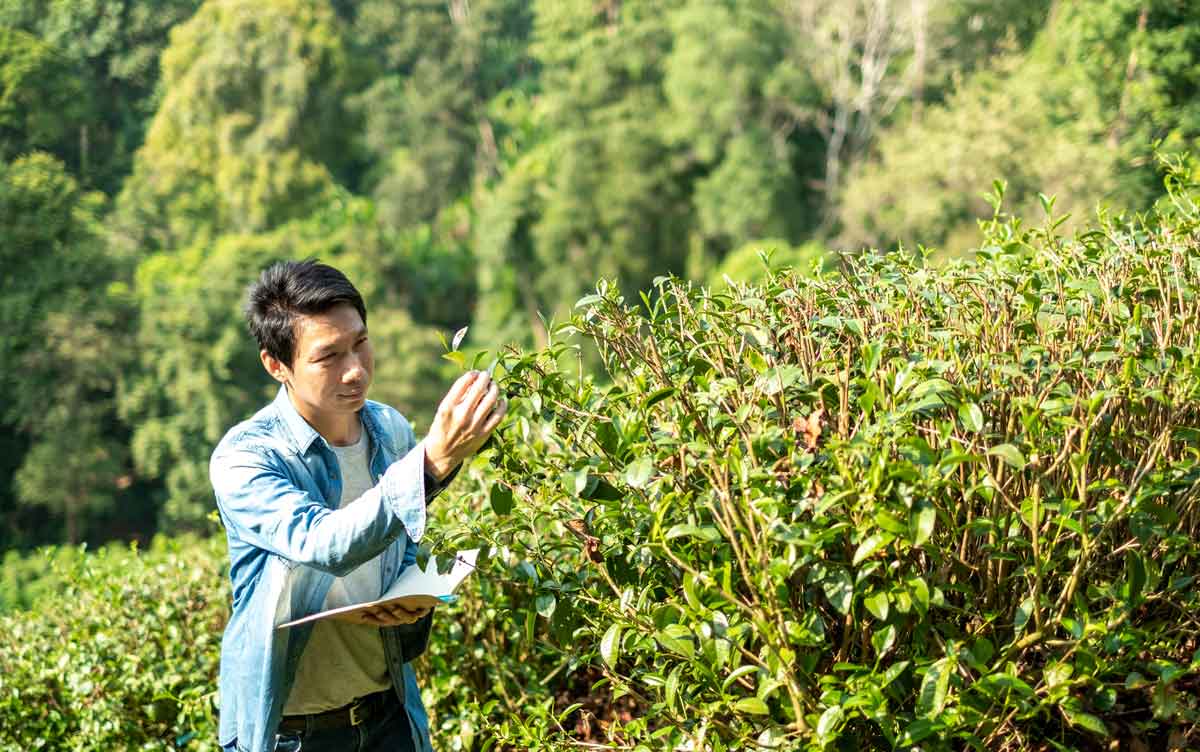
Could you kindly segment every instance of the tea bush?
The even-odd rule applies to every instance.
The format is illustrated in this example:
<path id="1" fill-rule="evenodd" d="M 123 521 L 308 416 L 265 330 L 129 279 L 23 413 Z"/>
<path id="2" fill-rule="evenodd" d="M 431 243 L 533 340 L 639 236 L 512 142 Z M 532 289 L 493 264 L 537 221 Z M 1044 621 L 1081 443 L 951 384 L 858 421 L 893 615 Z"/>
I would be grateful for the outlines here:
<path id="1" fill-rule="evenodd" d="M 55 555 L 37 554 L 26 561 L 46 566 L 47 581 L 57 582 L 57 592 L 37 598 L 29 611 L 14 611 L 0 617 L 0 750 L 162 750 L 181 746 L 197 750 L 217 750 L 214 701 L 219 642 L 228 610 L 224 539 L 155 539 L 147 551 L 111 546 L 85 555 L 81 549 L 63 548 Z"/>
<path id="2" fill-rule="evenodd" d="M 57 574 L 72 567 L 79 558 L 86 556 L 85 547 L 53 546 L 28 553 L 12 550 L 5 552 L 0 567 L 0 614 L 16 610 L 27 609 L 40 599 L 58 591 L 62 585 Z"/>
<path id="3" fill-rule="evenodd" d="M 450 636 L 431 651 L 439 701 L 444 732 L 474 730 L 484 747 L 572 749 L 580 738 L 637 749 L 1100 749 L 1121 738 L 1138 750 L 1200 746 L 1200 598 L 1197 594 L 1200 510 L 1200 215 L 1182 192 L 1173 209 L 1145 219 L 1109 220 L 1072 240 L 1057 237 L 1050 199 L 1046 227 L 1029 229 L 997 212 L 974 259 L 931 269 L 911 254 L 848 256 L 835 276 L 772 275 L 764 285 L 710 293 L 668 277 L 634 308 L 606 283 L 579 303 L 580 315 L 555 330 L 597 343 L 612 383 L 603 385 L 570 367 L 571 347 L 561 341 L 540 354 L 503 353 L 497 373 L 514 403 L 499 440 L 476 460 L 480 488 L 443 520 L 444 547 L 486 543 L 494 555 L 480 578 L 480 598 L 462 607 Z"/>
<path id="4" fill-rule="evenodd" d="M 816 277 L 771 273 L 763 284 L 710 292 L 666 277 L 634 307 L 603 282 L 544 351 L 500 353 L 496 375 L 512 398 L 511 416 L 436 508 L 428 545 L 438 553 L 479 544 L 488 552 L 457 603 L 443 609 L 420 671 L 439 749 L 577 749 L 581 744 L 636 749 L 1108 749 L 1182 749 L 1200 746 L 1200 567 L 1200 211 L 1178 190 L 1171 209 L 1142 220 L 1108 220 L 1070 241 L 1054 235 L 1055 217 L 1035 230 L 997 214 L 975 258 L 932 269 L 912 255 L 866 253 Z M 224 540 L 156 541 L 147 553 L 111 548 L 86 556 L 60 552 L 45 581 L 27 558 L 9 591 L 55 591 L 0 619 L 0 750 L 214 748 L 214 693 L 219 640 L 228 608 Z M 605 365 L 604 380 L 583 374 L 568 335 L 596 345 Z"/>

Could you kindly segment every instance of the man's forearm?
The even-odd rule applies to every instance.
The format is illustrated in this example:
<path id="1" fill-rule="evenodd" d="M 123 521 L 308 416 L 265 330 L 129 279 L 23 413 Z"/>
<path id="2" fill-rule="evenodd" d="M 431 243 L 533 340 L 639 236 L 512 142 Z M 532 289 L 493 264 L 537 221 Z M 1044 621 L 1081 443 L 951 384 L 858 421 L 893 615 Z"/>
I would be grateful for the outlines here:
<path id="1" fill-rule="evenodd" d="M 422 441 L 422 446 L 424 453 L 424 464 L 426 473 L 441 485 L 461 464 L 454 462 L 452 458 L 442 456 L 429 451 Z"/>

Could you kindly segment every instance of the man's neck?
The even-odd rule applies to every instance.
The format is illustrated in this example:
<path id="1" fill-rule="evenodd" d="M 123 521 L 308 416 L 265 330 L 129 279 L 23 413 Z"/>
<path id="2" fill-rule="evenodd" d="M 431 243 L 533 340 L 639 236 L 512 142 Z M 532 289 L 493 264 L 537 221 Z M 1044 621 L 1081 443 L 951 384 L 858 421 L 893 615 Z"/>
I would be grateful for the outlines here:
<path id="1" fill-rule="evenodd" d="M 341 414 L 335 413 L 324 413 L 313 411 L 310 407 L 297 400 L 292 390 L 288 387 L 287 392 L 292 405 L 308 424 L 330 444 L 336 446 L 351 446 L 359 440 L 363 429 L 360 417 L 357 412 Z"/>

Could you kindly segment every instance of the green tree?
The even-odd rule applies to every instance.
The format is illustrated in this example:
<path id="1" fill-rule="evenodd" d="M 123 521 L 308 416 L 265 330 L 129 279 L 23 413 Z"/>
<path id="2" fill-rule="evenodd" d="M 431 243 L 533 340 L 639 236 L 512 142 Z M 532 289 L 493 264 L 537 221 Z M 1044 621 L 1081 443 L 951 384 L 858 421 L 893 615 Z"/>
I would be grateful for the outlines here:
<path id="1" fill-rule="evenodd" d="M 167 495 L 159 523 L 166 526 L 199 525 L 211 504 L 206 462 L 221 435 L 238 420 L 244 419 L 271 397 L 271 388 L 259 374 L 257 351 L 238 315 L 244 289 L 264 265 L 285 256 L 276 237 L 230 235 L 210 245 L 195 245 L 179 252 L 154 254 L 139 265 L 135 289 L 140 311 L 140 327 L 137 337 L 138 362 L 119 398 L 123 418 L 135 427 L 131 448 L 139 473 L 162 480 Z"/>
<path id="2" fill-rule="evenodd" d="M 192 19 L 177 27 L 161 60 L 164 96 L 118 202 L 117 237 L 124 252 L 182 248 L 196 242 L 212 241 L 225 232 L 247 233 L 268 229 L 309 213 L 326 199 L 337 176 L 357 164 L 352 142 L 358 127 L 342 105 L 351 74 L 342 39 L 341 22 L 326 3 L 310 0 L 210 0 Z"/>
<path id="3" fill-rule="evenodd" d="M 818 145 L 818 133 L 803 122 L 804 111 L 818 105 L 821 94 L 810 77 L 797 73 L 795 40 L 778 8 L 779 4 L 765 0 L 738 3 L 691 0 L 670 16 L 674 42 L 664 65 L 663 86 L 668 106 L 661 117 L 671 147 L 678 152 L 686 167 L 696 175 L 692 199 L 698 231 L 717 256 L 752 238 L 776 235 L 795 239 L 812 228 L 819 197 L 803 187 L 805 154 Z"/>
<path id="4" fill-rule="evenodd" d="M 364 88 L 346 101 L 363 123 L 361 141 L 366 165 L 358 191 L 373 196 L 381 222 L 397 235 L 397 244 L 412 261 L 401 281 L 412 313 L 418 320 L 456 329 L 470 322 L 476 304 L 476 266 L 470 244 L 475 215 L 469 197 L 499 170 L 500 146 L 509 136 L 510 126 L 492 100 L 519 96 L 534 84 L 536 69 L 527 52 L 533 13 L 524 0 L 488 0 L 435 5 L 417 0 L 371 0 L 348 8 L 348 46 L 355 61 L 364 61 L 358 74 Z"/>
<path id="5" fill-rule="evenodd" d="M 152 4 L 129 0 L 0 0 L 0 26 L 34 35 L 50 52 L 54 68 L 37 74 L 25 111 L 32 121 L 24 142 L 16 145 L 16 154 L 35 148 L 49 151 L 63 161 L 82 185 L 114 195 L 131 168 L 134 151 L 141 144 L 147 124 L 157 104 L 158 59 L 168 40 L 168 30 L 192 14 L 201 0 L 160 0 Z"/>
<path id="6" fill-rule="evenodd" d="M 976 220 L 992 214 L 985 191 L 996 179 L 1007 181 L 1006 204 L 1010 211 L 1037 217 L 1038 193 L 1060 196 L 1056 212 L 1086 212 L 1098 201 L 1112 195 L 1116 156 L 1102 143 L 1103 117 L 1099 102 L 1088 88 L 1077 86 L 1076 71 L 1050 67 L 1037 60 L 1011 58 L 995 70 L 978 73 L 942 105 L 927 108 L 922 120 L 899 126 L 879 139 L 878 157 L 855 172 L 847 184 L 841 204 L 842 244 L 849 247 L 892 247 L 898 242 L 910 245 L 918 241 L 959 253 L 977 240 Z"/>
<path id="7" fill-rule="evenodd" d="M 486 0 L 468 3 L 461 0 L 440 5 L 414 0 L 369 0 L 356 6 L 348 43 L 356 56 L 374 62 L 367 87 L 351 99 L 352 107 L 362 116 L 365 150 L 372 156 L 363 187 L 374 195 L 382 217 L 395 228 L 433 221 L 440 211 L 471 191 L 474 181 L 494 174 L 498 157 L 497 139 L 504 137 L 503 123 L 496 122 L 488 112 L 489 102 L 504 90 L 526 87 L 534 69 L 526 51 L 533 17 L 529 5 L 521 0 Z"/>
<path id="8" fill-rule="evenodd" d="M 921 241 L 963 251 L 974 236 L 976 220 L 992 213 L 982 193 L 996 178 L 1007 181 L 1007 204 L 1017 213 L 1033 216 L 1041 194 L 1057 196 L 1055 213 L 1081 216 L 1102 200 L 1124 209 L 1146 209 L 1162 192 L 1162 181 L 1153 156 L 1154 142 L 1174 150 L 1193 149 L 1200 134 L 1200 105 L 1196 96 L 1200 57 L 1200 8 L 1173 2 L 1095 2 L 1060 4 L 1028 51 L 1013 51 L 971 77 L 941 105 L 926 109 L 921 119 L 898 125 L 879 140 L 876 158 L 856 171 L 841 199 L 842 240 L 845 244 L 888 246 L 897 241 Z"/>
<path id="9" fill-rule="evenodd" d="M 34 150 L 59 150 L 75 136 L 70 123 L 81 119 L 88 109 L 86 98 L 87 88 L 60 53 L 52 46 L 25 32 L 0 26 L 0 160 L 8 161 Z"/>
<path id="10" fill-rule="evenodd" d="M 1167 151 L 1194 151 L 1200 143 L 1200 4 L 1172 0 L 1089 0 L 1065 5 L 1045 34 L 1054 40 L 1050 53 L 1054 65 L 1077 68 L 1099 101 L 1104 115 L 1103 142 L 1118 155 L 1121 165 L 1115 176 L 1117 194 L 1126 208 L 1144 208 L 1164 192 L 1161 177 L 1152 154 L 1155 143 Z"/>
<path id="11" fill-rule="evenodd" d="M 668 12 L 680 3 L 636 2 L 596 4 L 578 1 L 537 3 L 533 52 L 542 72 L 534 120 L 544 140 L 527 146 L 489 194 L 479 200 L 481 216 L 477 233 L 480 305 L 473 334 L 492 344 L 512 334 L 521 341 L 546 339 L 539 315 L 562 313 L 586 287 L 585 280 L 607 275 L 633 287 L 664 270 L 683 268 L 690 211 L 688 197 L 673 174 L 673 160 L 663 137 L 660 119 L 666 104 L 662 88 L 663 61 L 671 46 Z"/>
<path id="12" fill-rule="evenodd" d="M 119 293 L 108 289 L 119 271 L 105 255 L 99 221 L 103 197 L 83 192 L 57 159 L 37 153 L 0 167 L 0 270 L 0 387 L 6 398 L 0 420 L 0 430 L 19 432 L 29 443 L 10 489 L 0 489 L 0 503 L 13 498 L 24 504 L 47 508 L 66 523 L 65 538 L 72 543 L 81 539 L 87 514 L 105 510 L 128 484 L 123 432 L 115 417 L 114 395 L 124 355 L 115 342 L 123 305 Z"/>
<path id="13" fill-rule="evenodd" d="M 685 271 L 702 280 L 730 250 L 759 237 L 779 237 L 794 245 L 819 232 L 844 164 L 854 162 L 903 99 L 915 90 L 916 40 L 930 15 L 920 3 L 898 10 L 865 1 L 831 9 L 803 3 L 677 0 L 670 2 L 551 2 L 536 4 L 532 53 L 540 72 L 536 104 L 512 109 L 530 125 L 512 130 L 533 136 L 500 157 L 501 176 L 478 201 L 479 308 L 473 333 L 489 340 L 547 341 L 543 318 L 560 317 L 585 290 L 584 280 L 605 276 L 628 290 L 648 287 L 654 275 Z"/>

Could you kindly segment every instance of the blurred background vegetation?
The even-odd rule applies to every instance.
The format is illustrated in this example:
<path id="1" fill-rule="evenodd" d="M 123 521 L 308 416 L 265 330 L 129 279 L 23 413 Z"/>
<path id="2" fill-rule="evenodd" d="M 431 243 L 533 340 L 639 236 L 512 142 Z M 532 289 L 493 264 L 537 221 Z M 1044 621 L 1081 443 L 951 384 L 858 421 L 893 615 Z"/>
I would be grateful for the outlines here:
<path id="1" fill-rule="evenodd" d="M 380 368 L 372 397 L 397 405 L 422 430 L 453 374 L 437 337 L 469 324 L 474 347 L 544 346 L 549 325 L 602 276 L 636 291 L 666 272 L 717 286 L 762 274 L 757 251 L 770 250 L 775 263 L 810 268 L 830 261 L 830 251 L 924 243 L 945 257 L 967 252 L 990 208 L 982 195 L 1001 177 L 1014 210 L 1037 210 L 1040 193 L 1057 195 L 1056 214 L 1087 215 L 1099 204 L 1123 211 L 1145 210 L 1163 193 L 1153 149 L 1187 150 L 1200 137 L 1200 7 L 1188 0 L 851 0 L 329 0 L 0 0 L 0 550 L 28 550 L 43 544 L 139 539 L 208 528 L 207 457 L 222 433 L 272 396 L 239 312 L 244 287 L 271 259 L 315 256 L 346 269 L 367 297 Z"/>
<path id="2" fill-rule="evenodd" d="M 717 720 L 731 749 L 807 717 L 821 744 L 842 733 L 841 750 L 934 733 L 957 739 L 1049 739 L 1053 749 L 1094 749 L 1110 733 L 1143 749 L 1183 749 L 1197 738 L 1196 484 L 1195 388 L 1195 290 L 1198 162 L 1155 158 L 1200 144 L 1200 3 L 1180 0 L 0 0 L 0 634 L 0 749 L 214 747 L 216 641 L 228 608 L 225 543 L 215 532 L 206 460 L 222 433 L 274 395 L 239 312 L 246 285 L 274 259 L 316 257 L 345 269 L 367 298 L 378 367 L 372 396 L 401 408 L 420 434 L 459 367 L 444 358 L 442 339 L 469 325 L 464 352 L 507 349 L 530 383 L 502 431 L 515 438 L 475 460 L 451 502 L 435 506 L 434 546 L 492 543 L 500 576 L 448 611 L 427 656 L 426 698 L 448 749 L 574 749 L 610 721 L 657 749 Z M 663 275 L 701 301 L 742 300 L 764 318 L 762 337 L 782 335 L 793 313 L 804 338 L 834 354 L 822 373 L 846 371 L 838 422 L 825 424 L 824 457 L 854 457 L 864 437 L 878 471 L 846 475 L 877 507 L 908 515 L 907 483 L 918 476 L 938 483 L 907 529 L 875 531 L 856 496 L 835 496 L 838 520 L 788 518 L 803 482 L 780 488 L 764 470 L 741 490 L 780 502 L 771 519 L 823 540 L 804 583 L 792 577 L 795 539 L 763 537 L 761 556 L 787 559 L 723 590 L 789 596 L 780 633 L 751 618 L 730 626 L 773 665 L 737 668 L 717 654 L 714 578 L 677 588 L 666 553 L 729 580 L 730 549 L 674 498 L 630 491 L 672 478 L 661 427 L 678 400 L 645 376 L 646 357 L 605 364 L 583 337 L 581 370 L 559 334 L 576 301 L 606 279 L 604 299 L 644 291 L 652 319 L 600 332 L 675 348 L 675 318 L 656 320 Z M 851 373 L 908 363 L 941 375 L 943 347 L 1008 363 L 1007 344 L 906 319 L 926 297 L 895 304 L 898 279 L 997 326 L 1042 340 L 1080 384 L 1119 378 L 1131 406 L 1098 452 L 1092 484 L 1073 454 L 1069 483 L 1035 460 L 1072 447 L 1070 410 L 1043 424 L 1009 418 L 1027 376 L 1015 366 L 985 395 L 964 381 L 958 413 L 932 415 L 920 389 L 884 410 Z M 1032 501 L 1063 517 L 1051 534 L 975 497 L 983 471 L 1028 481 Z M 1163 409 L 1178 432 L 1135 504 L 1111 505 L 1108 494 L 1127 476 Z M 595 417 L 602 406 L 629 428 L 613 458 L 583 443 L 566 415 Z M 696 319 L 682 328 L 759 373 L 767 364 L 748 339 Z M 827 459 L 815 460 L 823 407 L 808 417 L 812 439 L 795 466 L 819 498 L 842 482 Z M 933 478 L 928 443 L 965 432 L 999 445 L 947 458 L 956 475 Z M 798 379 L 782 397 L 742 379 L 744 398 L 813 409 L 828 389 Z M 1063 322 L 1089 329 L 1113 348 L 1084 358 L 1061 343 Z M 875 350 L 839 349 L 857 310 L 874 321 Z M 799 440 L 764 403 L 757 450 Z M 698 387 L 708 367 L 674 355 L 701 402 L 719 393 Z M 1123 543 L 1085 568 L 1093 529 Z M 629 502 L 584 510 L 601 481 Z M 848 410 L 856 405 L 879 420 L 849 440 Z M 794 267 L 791 301 L 767 268 Z M 1175 270 L 1179 297 L 1159 295 L 1161 269 Z M 1128 272 L 1104 291 L 1092 274 L 1120 268 Z M 879 681 L 873 726 L 859 701 Z M 993 311 L 987 291 L 1024 290 Z M 884 467 L 903 482 L 874 498 Z M 742 462 L 724 446 L 704 466 Z M 812 308 L 769 319 L 803 298 Z M 1073 507 L 1074 483 L 1094 501 Z"/>

